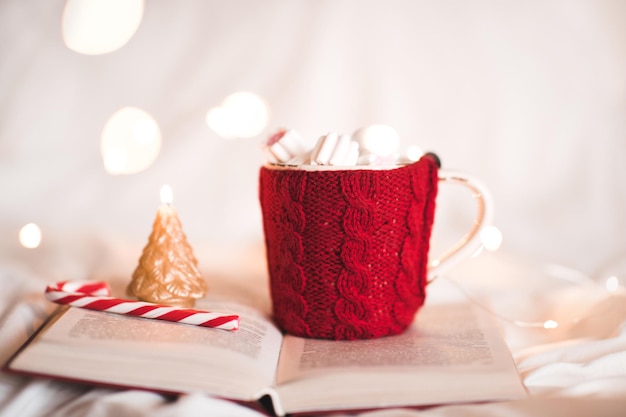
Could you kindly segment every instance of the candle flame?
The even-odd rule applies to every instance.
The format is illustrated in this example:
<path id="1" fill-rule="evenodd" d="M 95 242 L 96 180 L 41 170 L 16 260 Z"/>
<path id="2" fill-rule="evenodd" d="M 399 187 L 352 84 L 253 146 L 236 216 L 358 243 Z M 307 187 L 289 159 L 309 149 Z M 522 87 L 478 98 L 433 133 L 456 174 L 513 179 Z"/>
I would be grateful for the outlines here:
<path id="1" fill-rule="evenodd" d="M 173 201 L 173 193 L 171 187 L 166 184 L 161 187 L 160 193 L 161 203 L 170 205 Z"/>

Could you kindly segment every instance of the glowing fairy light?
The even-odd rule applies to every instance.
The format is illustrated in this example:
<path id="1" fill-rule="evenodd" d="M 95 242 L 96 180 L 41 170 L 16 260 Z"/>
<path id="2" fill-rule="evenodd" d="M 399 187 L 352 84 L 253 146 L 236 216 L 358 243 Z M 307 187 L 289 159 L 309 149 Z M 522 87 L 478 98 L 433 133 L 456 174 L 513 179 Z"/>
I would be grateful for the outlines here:
<path id="1" fill-rule="evenodd" d="M 548 320 L 543 323 L 543 327 L 546 329 L 554 329 L 558 328 L 559 325 L 558 322 L 557 322 L 553 320 Z"/>
<path id="2" fill-rule="evenodd" d="M 126 44 L 136 32 L 142 20 L 144 8 L 144 0 L 66 0 L 62 18 L 62 37 L 67 47 L 76 52 L 91 55 L 105 54 L 117 50 Z"/>
<path id="3" fill-rule="evenodd" d="M 211 108 L 206 115 L 206 122 L 211 129 L 220 136 L 227 139 L 242 138 L 249 138 L 254 137 L 260 134 L 266 126 L 269 118 L 269 109 L 264 100 L 256 94 L 249 92 L 236 92 L 226 97 L 219 106 Z"/>
<path id="4" fill-rule="evenodd" d="M 612 276 L 608 277 L 605 283 L 606 289 L 610 292 L 616 292 L 619 288 L 620 285 L 619 280 L 617 276 Z"/>
<path id="5" fill-rule="evenodd" d="M 113 114 L 106 123 L 101 136 L 101 149 L 104 166 L 107 172 L 113 175 L 138 173 L 146 169 L 155 161 L 160 151 L 161 143 L 161 135 L 159 127 L 155 120 L 146 111 L 133 107 L 124 107 Z"/>
<path id="6" fill-rule="evenodd" d="M 35 223 L 28 223 L 21 228 L 19 232 L 19 240 L 22 246 L 30 249 L 37 248 L 40 244 L 42 239 L 42 235 L 41 230 Z"/>

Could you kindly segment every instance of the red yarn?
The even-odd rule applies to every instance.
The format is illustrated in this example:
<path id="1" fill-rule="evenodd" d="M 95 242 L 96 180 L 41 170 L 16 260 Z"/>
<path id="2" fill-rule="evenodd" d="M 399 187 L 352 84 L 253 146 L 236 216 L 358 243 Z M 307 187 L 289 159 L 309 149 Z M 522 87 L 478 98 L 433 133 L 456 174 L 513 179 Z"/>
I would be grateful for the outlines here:
<path id="1" fill-rule="evenodd" d="M 274 318 L 280 327 L 287 332 L 298 336 L 332 339 L 356 339 L 380 337 L 401 333 L 412 323 L 415 314 L 424 301 L 427 269 L 427 259 L 437 191 L 437 167 L 432 159 L 426 157 L 413 164 L 390 170 L 309 171 L 263 167 L 260 172 L 260 200 L 262 211 Z"/>

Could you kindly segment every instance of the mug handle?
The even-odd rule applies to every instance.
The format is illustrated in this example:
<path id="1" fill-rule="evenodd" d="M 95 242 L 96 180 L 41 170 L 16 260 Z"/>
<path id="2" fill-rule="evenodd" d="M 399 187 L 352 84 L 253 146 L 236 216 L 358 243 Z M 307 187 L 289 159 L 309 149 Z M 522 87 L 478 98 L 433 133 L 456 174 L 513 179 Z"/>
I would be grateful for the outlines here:
<path id="1" fill-rule="evenodd" d="M 442 255 L 432 261 L 429 261 L 428 267 L 427 282 L 429 284 L 464 258 L 470 256 L 478 250 L 482 246 L 480 233 L 487 227 L 491 225 L 493 214 L 493 201 L 490 193 L 485 185 L 479 180 L 464 173 L 439 170 L 439 183 L 458 184 L 464 186 L 471 191 L 474 198 L 477 204 L 477 213 L 471 229 L 462 237 L 449 249 Z"/>

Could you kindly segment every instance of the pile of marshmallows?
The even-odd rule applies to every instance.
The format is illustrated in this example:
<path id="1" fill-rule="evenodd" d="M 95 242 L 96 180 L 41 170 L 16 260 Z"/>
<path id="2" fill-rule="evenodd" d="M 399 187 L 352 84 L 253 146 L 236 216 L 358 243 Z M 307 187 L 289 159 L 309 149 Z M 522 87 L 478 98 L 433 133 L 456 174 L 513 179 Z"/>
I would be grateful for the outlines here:
<path id="1" fill-rule="evenodd" d="M 416 161 L 422 153 L 404 156 L 399 156 L 397 152 L 398 142 L 397 135 L 384 137 L 372 137 L 370 128 L 361 128 L 351 135 L 332 132 L 320 137 L 312 149 L 308 149 L 302 136 L 296 131 L 292 129 L 280 129 L 269 137 L 262 147 L 269 163 L 291 166 L 340 166 L 345 167 L 361 165 L 393 165 L 404 164 Z"/>

